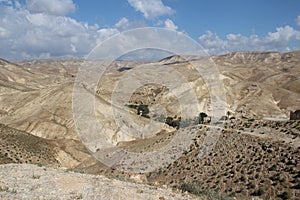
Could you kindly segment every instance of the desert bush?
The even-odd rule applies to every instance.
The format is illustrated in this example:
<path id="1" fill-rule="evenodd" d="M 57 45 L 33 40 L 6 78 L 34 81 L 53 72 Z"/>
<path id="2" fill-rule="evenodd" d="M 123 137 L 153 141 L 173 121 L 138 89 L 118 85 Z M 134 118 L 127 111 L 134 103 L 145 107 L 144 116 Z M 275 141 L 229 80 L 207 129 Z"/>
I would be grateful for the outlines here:
<path id="1" fill-rule="evenodd" d="M 179 128 L 180 122 L 180 120 L 176 120 L 172 118 L 174 117 L 167 117 L 166 120 L 165 124 L 166 122 L 166 124 L 175 128 Z"/>
<path id="2" fill-rule="evenodd" d="M 184 183 L 180 185 L 179 189 L 183 191 L 184 193 L 186 191 L 190 193 L 198 195 L 196 194 L 198 194 L 196 189 L 193 184 L 188 183 Z"/>
<path id="3" fill-rule="evenodd" d="M 264 194 L 264 192 L 263 188 L 259 188 L 259 189 L 255 191 L 252 195 L 256 196 L 260 196 Z"/>
<path id="4" fill-rule="evenodd" d="M 130 108 L 135 109 L 137 110 L 137 114 L 142 116 L 146 118 L 150 118 L 149 115 L 150 109 L 149 111 L 148 105 L 141 104 L 137 105 L 133 104 L 129 104 L 125 105 L 128 106 Z"/>
<path id="5" fill-rule="evenodd" d="M 181 190 L 185 192 L 186 191 L 192 194 L 200 196 L 200 195 L 204 195 L 209 199 L 227 200 L 232 200 L 233 198 L 225 194 L 223 194 L 213 190 L 204 190 L 200 188 L 200 185 L 202 184 L 194 183 L 182 183 L 179 188 Z"/>
<path id="6" fill-rule="evenodd" d="M 150 113 L 148 106 L 149 105 L 145 105 L 141 104 L 137 107 L 137 113 L 144 117 L 149 118 L 149 111 Z"/>
<path id="7" fill-rule="evenodd" d="M 249 183 L 248 186 L 249 188 L 254 189 L 255 188 L 255 184 L 253 183 Z"/>
<path id="8" fill-rule="evenodd" d="M 292 189 L 300 189 L 300 183 L 298 184 L 293 186 Z"/>
<path id="9" fill-rule="evenodd" d="M 173 165 L 176 166 L 178 165 L 178 161 L 176 161 L 178 160 L 174 161 Z"/>
<path id="10" fill-rule="evenodd" d="M 291 194 L 287 192 L 283 192 L 282 194 L 278 195 L 278 197 L 284 200 L 287 200 L 291 198 Z"/>
<path id="11" fill-rule="evenodd" d="M 232 200 L 233 198 L 225 194 L 222 194 L 216 191 L 212 190 L 203 190 L 201 194 L 202 194 L 206 196 L 210 199 L 226 200 Z"/>
<path id="12" fill-rule="evenodd" d="M 243 174 L 243 177 L 242 175 L 240 179 L 243 183 L 246 179 L 246 178 Z"/>
<path id="13" fill-rule="evenodd" d="M 208 116 L 206 113 L 202 112 L 199 114 L 199 123 L 203 124 L 204 123 L 204 119 Z"/>

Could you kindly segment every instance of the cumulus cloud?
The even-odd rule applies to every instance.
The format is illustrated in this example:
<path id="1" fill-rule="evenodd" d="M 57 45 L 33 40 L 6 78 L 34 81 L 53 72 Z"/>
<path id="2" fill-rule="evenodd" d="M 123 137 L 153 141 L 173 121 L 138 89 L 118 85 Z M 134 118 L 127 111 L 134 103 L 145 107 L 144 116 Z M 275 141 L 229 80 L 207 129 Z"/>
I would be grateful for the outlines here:
<path id="1" fill-rule="evenodd" d="M 165 23 L 165 28 L 167 28 L 171 30 L 176 31 L 178 29 L 178 25 L 177 27 L 172 20 L 168 19 L 166 21 L 165 19 L 164 25 Z"/>
<path id="2" fill-rule="evenodd" d="M 1 5 L 0 8 L 0 46 L 6 48 L 0 48 L 0 57 L 11 60 L 72 56 L 77 57 L 84 57 L 98 44 L 119 32 L 133 28 L 146 26 L 141 22 L 131 21 L 124 17 L 119 20 L 116 24 L 109 28 L 102 28 L 97 25 L 92 25 L 80 22 L 64 15 L 75 9 L 70 6 L 65 6 L 64 11 L 55 10 L 55 12 L 48 6 L 46 11 L 36 12 L 32 10 L 28 10 L 28 6 L 20 5 L 16 0 L 0 0 Z M 274 32 L 270 32 L 264 36 L 253 35 L 247 36 L 240 34 L 229 34 L 223 39 L 215 33 L 209 31 L 199 37 L 199 43 L 211 54 L 218 54 L 236 51 L 290 51 L 300 49 L 300 31 L 290 26 L 278 27 Z M 179 29 L 172 20 L 167 19 L 159 25 L 174 30 Z M 135 43 L 137 37 L 146 37 L 144 32 L 131 38 L 126 45 L 131 45 Z M 162 15 L 162 12 L 155 12 L 153 9 L 152 13 L 145 12 L 148 17 L 152 17 Z M 149 41 L 154 41 L 158 38 L 150 38 L 154 35 L 148 34 Z M 146 5 L 144 1 L 127 0 L 129 1 L 142 2 L 141 5 Z M 164 7 L 161 1 L 153 0 L 153 2 L 159 2 Z M 73 3 L 74 2 L 66 0 L 65 2 Z M 161 39 L 158 43 L 164 43 Z M 170 14 L 173 10 L 166 12 Z M 44 0 L 39 1 L 44 3 Z"/>
<path id="3" fill-rule="evenodd" d="M 75 11 L 76 7 L 72 0 L 26 0 L 26 5 L 28 10 L 32 13 L 45 13 L 53 15 L 63 16 L 67 14 L 71 13 Z"/>
<path id="4" fill-rule="evenodd" d="M 0 48 L 0 57 L 11 60 L 56 57 L 70 56 L 83 57 L 98 44 L 109 37 L 119 32 L 116 28 L 101 28 L 97 25 L 87 25 L 89 24 L 79 22 L 69 17 L 63 16 L 50 15 L 46 13 L 32 13 L 25 8 L 16 8 L 13 6 L 0 6 L 0 47 L 10 47 L 8 48 Z"/>
<path id="5" fill-rule="evenodd" d="M 115 26 L 118 28 L 123 30 L 128 28 L 130 25 L 129 20 L 126 18 L 124 17 L 118 21 Z"/>
<path id="6" fill-rule="evenodd" d="M 147 19 L 152 19 L 161 16 L 166 15 L 170 15 L 174 13 L 175 11 L 171 8 L 167 6 L 165 6 L 161 0 L 150 0 L 152 1 L 146 0 L 128 0 L 128 2 L 135 10 L 140 12 L 143 13 L 144 17 Z"/>
<path id="7" fill-rule="evenodd" d="M 120 31 L 130 30 L 130 29 L 146 27 L 147 26 L 144 22 L 138 21 L 130 21 L 125 17 L 121 18 L 115 25 L 115 28 L 119 30 Z"/>
<path id="8" fill-rule="evenodd" d="M 219 54 L 237 51 L 289 51 L 296 50 L 300 49 L 300 31 L 296 30 L 290 26 L 278 27 L 275 32 L 269 32 L 266 36 L 260 37 L 257 35 L 246 36 L 239 34 L 228 34 L 225 39 L 221 39 L 217 34 L 210 31 L 206 32 L 206 34 L 202 35 L 198 38 L 201 45 L 205 48 L 208 53 L 213 54 Z"/>

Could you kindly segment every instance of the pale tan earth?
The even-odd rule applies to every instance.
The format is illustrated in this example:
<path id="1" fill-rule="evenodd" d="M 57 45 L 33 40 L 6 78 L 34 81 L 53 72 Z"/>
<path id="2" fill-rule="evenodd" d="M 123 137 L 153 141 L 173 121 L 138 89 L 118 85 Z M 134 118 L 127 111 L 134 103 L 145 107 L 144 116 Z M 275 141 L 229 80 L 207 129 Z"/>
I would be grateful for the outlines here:
<path id="1" fill-rule="evenodd" d="M 114 179 L 109 179 L 101 175 L 92 175 L 70 172 L 65 170 L 34 166 L 36 165 L 25 165 L 9 164 L 0 166 L 0 199 L 61 199 L 65 200 L 84 199 L 88 200 L 93 199 L 109 200 L 113 199 L 132 200 L 136 199 L 155 200 L 180 200 L 207 199 L 204 197 L 198 197 L 177 191 L 165 188 L 161 188 L 122 181 Z"/>
<path id="2" fill-rule="evenodd" d="M 220 75 L 216 82 L 224 84 L 225 92 L 218 88 L 212 91 L 219 95 L 219 103 L 224 103 L 225 107 L 221 114 L 225 116 L 229 110 L 232 120 L 219 128 L 222 133 L 218 142 L 210 156 L 204 159 L 194 158 L 199 152 L 199 147 L 209 125 L 200 125 L 194 134 L 198 135 L 193 143 L 188 149 L 189 153 L 176 161 L 168 169 L 164 167 L 149 174 L 144 174 L 141 182 L 162 185 L 178 188 L 184 183 L 198 183 L 198 190 L 213 190 L 242 199 L 252 196 L 261 187 L 264 191 L 263 198 L 280 198 L 285 191 L 293 200 L 299 195 L 300 169 L 299 153 L 300 143 L 298 122 L 268 122 L 262 118 L 288 119 L 290 111 L 300 110 L 300 51 L 286 53 L 266 52 L 232 53 L 220 56 L 205 57 L 187 56 L 175 56 L 153 63 L 146 63 L 123 61 L 86 61 L 78 59 L 44 60 L 21 61 L 16 63 L 0 60 L 0 124 L 1 136 L 0 145 L 0 163 L 29 163 L 62 167 L 83 172 L 96 174 L 103 173 L 112 177 L 120 176 L 132 181 L 136 175 L 123 173 L 115 169 L 109 169 L 90 154 L 98 148 L 91 142 L 86 142 L 88 148 L 82 144 L 81 137 L 77 132 L 73 117 L 72 104 L 73 87 L 80 66 L 86 67 L 83 71 L 106 69 L 99 82 L 88 84 L 88 76 L 78 80 L 88 94 L 95 97 L 95 113 L 97 121 L 103 125 L 108 140 L 113 146 L 117 145 L 124 150 L 132 152 L 149 152 L 158 150 L 166 145 L 176 134 L 176 129 L 158 121 L 149 127 L 149 119 L 137 115 L 136 110 L 129 109 L 128 119 L 138 126 L 128 130 L 118 126 L 112 109 L 124 114 L 126 105 L 116 105 L 111 96 L 120 82 L 130 85 L 136 84 L 130 79 L 125 79 L 127 72 L 132 72 L 141 83 L 152 74 L 146 70 L 152 67 L 162 70 L 167 67 L 176 71 L 185 82 L 171 89 L 157 83 L 145 84 L 134 91 L 128 100 L 127 104 L 148 104 L 153 111 L 160 113 L 165 108 L 163 115 L 177 118 L 189 113 L 188 117 L 194 117 L 194 112 L 202 111 L 213 117 L 211 99 L 210 82 L 204 81 L 216 77 L 209 74 L 211 68 L 215 66 Z M 258 171 L 240 181 L 243 172 L 239 168 L 249 168 Z M 275 148 L 270 155 L 260 148 L 262 141 Z M 181 106 L 194 106 L 191 102 L 196 99 L 198 108 L 189 111 L 180 110 Z M 282 166 L 277 168 L 274 173 L 270 173 L 269 167 L 282 161 Z M 140 65 L 145 67 L 145 74 L 135 74 L 134 69 L 139 69 Z M 228 177 L 227 169 L 236 169 L 236 176 Z M 146 130 L 159 127 L 159 131 L 132 131 L 142 127 Z M 240 164 L 235 161 L 241 157 L 249 162 Z M 198 74 L 197 66 L 207 66 Z M 282 177 L 272 181 L 273 176 L 285 176 L 282 182 Z M 260 159 L 259 163 L 251 158 L 255 155 Z M 212 161 L 211 167 L 206 166 L 207 159 Z M 172 75 L 169 82 L 180 83 L 179 79 L 171 80 Z M 124 71 L 117 70 L 125 67 L 131 68 Z M 248 147 L 253 149 L 254 153 L 246 151 Z M 88 123 L 82 128 L 89 129 Z M 123 95 L 122 90 L 116 95 Z M 283 160 L 287 155 L 289 160 Z M 189 96 L 189 92 L 196 96 Z M 254 123 L 248 119 L 255 119 Z M 186 160 L 191 160 L 188 164 Z"/>

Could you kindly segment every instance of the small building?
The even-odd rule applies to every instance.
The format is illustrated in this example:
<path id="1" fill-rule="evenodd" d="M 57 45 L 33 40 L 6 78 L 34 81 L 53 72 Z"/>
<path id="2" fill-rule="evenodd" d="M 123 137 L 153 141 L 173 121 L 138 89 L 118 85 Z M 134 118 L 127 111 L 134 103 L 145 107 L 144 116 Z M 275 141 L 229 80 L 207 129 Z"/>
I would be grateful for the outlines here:
<path id="1" fill-rule="evenodd" d="M 293 112 L 291 110 L 290 115 L 290 120 L 300 120 L 300 110 L 295 110 L 297 111 Z"/>

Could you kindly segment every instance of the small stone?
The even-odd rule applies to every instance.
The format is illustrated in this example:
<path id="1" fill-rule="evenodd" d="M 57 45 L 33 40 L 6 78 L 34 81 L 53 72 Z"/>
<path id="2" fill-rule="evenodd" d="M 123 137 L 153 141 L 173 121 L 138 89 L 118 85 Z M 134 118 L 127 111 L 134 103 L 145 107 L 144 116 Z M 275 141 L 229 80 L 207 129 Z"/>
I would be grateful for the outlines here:
<path id="1" fill-rule="evenodd" d="M 7 191 L 9 189 L 8 186 L 1 182 L 0 183 L 0 192 Z"/>

